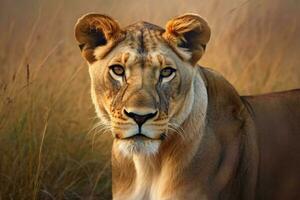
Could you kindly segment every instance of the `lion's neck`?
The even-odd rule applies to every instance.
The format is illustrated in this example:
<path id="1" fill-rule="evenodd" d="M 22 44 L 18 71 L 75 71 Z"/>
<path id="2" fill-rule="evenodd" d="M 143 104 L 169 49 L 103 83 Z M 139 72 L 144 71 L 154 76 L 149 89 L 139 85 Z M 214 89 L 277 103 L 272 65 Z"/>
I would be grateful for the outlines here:
<path id="1" fill-rule="evenodd" d="M 181 199 L 180 196 L 185 196 L 190 187 L 188 181 L 192 177 L 189 177 L 191 172 L 190 165 L 197 150 L 200 142 L 200 137 L 192 139 L 187 143 L 181 141 L 181 138 L 173 137 L 175 138 L 169 138 L 168 142 L 163 144 L 159 153 L 154 156 L 134 155 L 132 158 L 134 169 L 134 179 L 128 188 L 128 194 L 127 194 L 119 199 L 130 199 L 134 200 L 143 199 L 151 200 L 162 199 L 168 199 L 172 200 Z"/>
<path id="2" fill-rule="evenodd" d="M 181 195 L 187 196 L 183 193 L 193 186 L 188 183 L 188 181 L 191 171 L 191 163 L 198 149 L 204 127 L 207 102 L 207 95 L 206 93 L 204 84 L 200 77 L 197 77 L 193 85 L 193 90 L 191 94 L 193 101 L 193 105 L 191 111 L 182 124 L 181 127 L 183 129 L 184 139 L 177 134 L 172 135 L 163 142 L 158 153 L 150 156 L 142 155 L 134 155 L 131 160 L 124 161 L 124 164 L 120 163 L 116 170 L 132 170 L 132 172 L 127 171 L 123 176 L 130 174 L 129 180 L 120 179 L 120 175 L 114 178 L 113 182 L 121 181 L 125 182 L 123 184 L 115 183 L 114 186 L 114 199 L 180 199 Z M 126 169 L 126 166 L 135 167 L 132 169 Z M 191 190 L 191 197 L 198 194 L 193 194 Z M 120 189 L 124 186 L 127 188 Z M 128 164 L 127 162 L 131 163 L 132 165 Z"/>

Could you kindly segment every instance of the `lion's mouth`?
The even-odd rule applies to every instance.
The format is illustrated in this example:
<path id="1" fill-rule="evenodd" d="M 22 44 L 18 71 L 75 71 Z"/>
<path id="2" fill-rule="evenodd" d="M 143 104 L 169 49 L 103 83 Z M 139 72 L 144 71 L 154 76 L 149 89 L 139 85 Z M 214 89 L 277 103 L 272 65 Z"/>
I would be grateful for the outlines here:
<path id="1" fill-rule="evenodd" d="M 141 133 L 140 133 L 124 138 L 120 138 L 118 139 L 125 140 L 132 140 L 136 141 L 143 140 L 163 140 L 165 138 L 165 134 L 163 133 L 161 134 L 159 138 L 152 138 L 145 135 Z"/>

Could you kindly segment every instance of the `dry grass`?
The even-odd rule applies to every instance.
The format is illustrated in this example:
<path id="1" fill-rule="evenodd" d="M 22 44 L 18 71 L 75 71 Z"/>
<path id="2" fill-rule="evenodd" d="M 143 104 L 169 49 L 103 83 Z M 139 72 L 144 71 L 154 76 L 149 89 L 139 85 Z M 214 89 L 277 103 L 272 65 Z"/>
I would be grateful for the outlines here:
<path id="1" fill-rule="evenodd" d="M 78 17 L 87 12 L 105 13 L 115 17 L 122 24 L 126 25 L 139 20 L 149 21 L 163 26 L 167 20 L 173 16 L 187 12 L 196 12 L 206 18 L 211 26 L 213 35 L 206 54 L 200 63 L 219 71 L 235 85 L 241 94 L 251 94 L 289 89 L 300 87 L 300 61 L 299 57 L 300 47 L 300 2 L 296 0 L 260 0 L 246 1 L 242 0 L 210 1 L 199 0 L 179 1 L 146 0 L 142 1 L 93 0 L 87 1 L 55 0 L 51 1 L 33 0 L 20 1 L 14 0 L 5 0 L 1 2 L 0 15 L 0 122 L 0 199 L 110 199 L 110 179 L 109 156 L 111 140 L 109 135 L 99 135 L 97 131 L 89 131 L 95 121 L 95 116 L 89 96 L 89 82 L 87 70 L 73 37 L 73 27 Z"/>

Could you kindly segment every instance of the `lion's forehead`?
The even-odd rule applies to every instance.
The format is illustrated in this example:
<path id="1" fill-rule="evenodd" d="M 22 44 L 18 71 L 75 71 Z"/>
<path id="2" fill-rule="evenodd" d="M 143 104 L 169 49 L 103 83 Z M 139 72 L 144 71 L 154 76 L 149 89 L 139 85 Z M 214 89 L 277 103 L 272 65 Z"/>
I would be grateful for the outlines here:
<path id="1" fill-rule="evenodd" d="M 162 37 L 163 29 L 152 24 L 145 22 L 140 22 L 130 26 L 126 28 L 126 37 L 122 43 L 122 48 L 120 48 L 118 58 L 120 62 L 125 63 L 133 63 L 137 62 L 142 63 L 146 63 L 151 66 L 157 66 L 168 65 L 172 64 L 171 60 L 168 56 L 170 50 L 169 50 Z"/>
<path id="2" fill-rule="evenodd" d="M 175 55 L 181 59 L 187 59 L 190 55 L 185 51 L 174 47 L 168 43 L 166 41 L 163 37 L 164 29 L 158 26 L 145 22 L 140 22 L 126 27 L 125 30 L 126 34 L 122 41 L 112 44 L 107 45 L 102 47 L 98 47 L 95 51 L 94 55 L 99 59 L 104 59 L 108 54 L 112 55 L 114 59 L 124 63 L 137 62 L 146 62 L 151 64 L 160 65 L 173 65 L 171 57 Z"/>
<path id="3" fill-rule="evenodd" d="M 130 26 L 126 29 L 126 37 L 124 41 L 125 44 L 133 49 L 137 50 L 138 53 L 142 54 L 148 52 L 154 51 L 161 47 L 159 46 L 164 43 L 164 41 L 162 35 L 163 32 L 162 29 L 157 28 L 157 26 L 145 22 L 141 22 Z"/>
<path id="4" fill-rule="evenodd" d="M 148 66 L 153 67 L 171 66 L 174 65 L 174 61 L 164 52 L 161 50 L 156 50 L 149 52 L 145 53 L 141 53 L 136 50 L 137 49 L 133 49 L 126 47 L 128 48 L 122 48 L 119 53 L 114 56 L 111 60 L 111 64 L 116 63 L 121 63 L 127 66 L 131 66 L 138 65 L 144 67 Z"/>

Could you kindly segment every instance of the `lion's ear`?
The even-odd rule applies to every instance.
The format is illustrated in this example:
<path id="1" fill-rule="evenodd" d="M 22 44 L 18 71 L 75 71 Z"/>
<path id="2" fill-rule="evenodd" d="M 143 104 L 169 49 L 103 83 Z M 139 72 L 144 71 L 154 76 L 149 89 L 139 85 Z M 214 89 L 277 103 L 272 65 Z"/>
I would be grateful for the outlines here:
<path id="1" fill-rule="evenodd" d="M 118 41 L 122 38 L 124 34 L 119 25 L 116 21 L 109 17 L 105 15 L 97 14 L 91 13 L 93 14 L 88 14 L 83 16 L 79 18 L 75 26 L 75 36 L 83 55 L 87 61 L 91 63 L 95 61 L 96 59 L 94 55 L 94 50 L 96 47 L 108 45 Z"/>
<path id="2" fill-rule="evenodd" d="M 191 53 L 191 57 L 189 59 L 192 65 L 195 65 L 199 59 L 200 59 L 204 52 L 207 44 L 210 38 L 210 33 L 211 35 L 210 29 L 206 21 L 198 15 L 194 14 L 187 14 L 174 18 L 167 22 L 166 26 L 166 30 L 163 36 L 168 43 L 178 48 L 183 48 Z"/>

